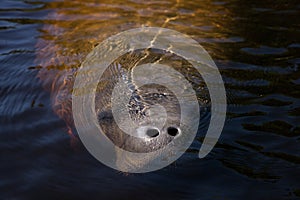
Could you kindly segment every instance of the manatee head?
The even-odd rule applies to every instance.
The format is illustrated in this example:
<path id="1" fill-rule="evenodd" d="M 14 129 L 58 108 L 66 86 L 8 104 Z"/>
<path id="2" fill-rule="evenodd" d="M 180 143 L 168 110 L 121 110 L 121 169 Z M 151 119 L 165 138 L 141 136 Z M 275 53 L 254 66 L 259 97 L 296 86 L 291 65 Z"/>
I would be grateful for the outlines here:
<path id="1" fill-rule="evenodd" d="M 191 143 L 197 131 L 199 120 L 199 110 L 197 96 L 194 91 L 200 88 L 188 87 L 177 79 L 174 82 L 173 78 L 178 76 L 179 72 L 167 74 L 172 78 L 161 75 L 165 65 L 160 65 L 160 67 L 152 68 L 159 70 L 153 73 L 159 75 L 148 78 L 152 72 L 145 63 L 152 63 L 157 60 L 168 63 L 172 62 L 175 69 L 182 72 L 191 79 L 196 77 L 189 76 L 191 72 L 188 64 L 177 60 L 174 56 L 164 56 L 164 59 L 152 57 L 149 57 L 141 62 L 140 58 L 144 56 L 139 55 L 132 59 L 126 58 L 117 60 L 106 69 L 99 80 L 95 95 L 95 109 L 99 125 L 103 133 L 115 146 L 115 163 L 121 171 L 134 171 L 155 164 L 159 164 L 165 160 L 174 160 L 180 156 L 187 148 Z M 181 90 L 179 95 L 172 87 L 173 85 Z M 133 77 L 144 77 L 140 80 L 134 79 Z M 183 106 L 187 112 L 182 113 Z M 150 82 L 143 80 L 150 78 Z M 167 150 L 166 146 L 173 146 Z M 140 76 L 133 76 L 134 73 Z M 131 152 L 131 155 L 125 152 Z M 132 54 L 128 56 L 132 58 Z"/>
<path id="2" fill-rule="evenodd" d="M 124 109 L 129 114 L 117 123 L 114 117 L 111 103 L 109 103 L 109 95 L 105 97 L 96 97 L 95 105 L 99 124 L 104 133 L 117 147 L 129 152 L 140 153 L 147 153 L 154 152 L 163 148 L 171 142 L 182 135 L 180 128 L 180 105 L 175 95 L 168 89 L 162 86 L 153 84 L 142 87 L 138 89 L 137 93 L 132 95 L 126 106 L 120 102 L 120 109 Z M 157 154 L 150 154 L 143 159 L 145 160 L 139 161 L 121 152 L 116 151 L 117 162 L 116 164 L 121 168 L 127 168 L 134 169 L 143 167 L 146 165 L 158 156 Z M 108 104 L 103 105 L 103 101 Z"/>

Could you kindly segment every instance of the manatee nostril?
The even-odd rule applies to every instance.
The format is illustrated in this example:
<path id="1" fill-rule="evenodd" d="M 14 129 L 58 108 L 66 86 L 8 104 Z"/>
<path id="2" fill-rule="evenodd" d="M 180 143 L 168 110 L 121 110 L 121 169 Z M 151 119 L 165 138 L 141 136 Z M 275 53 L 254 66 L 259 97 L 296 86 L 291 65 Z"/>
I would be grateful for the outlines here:
<path id="1" fill-rule="evenodd" d="M 179 131 L 178 130 L 177 128 L 173 127 L 168 127 L 167 132 L 170 136 L 174 136 L 173 137 L 177 135 Z"/>
<path id="2" fill-rule="evenodd" d="M 146 131 L 146 135 L 152 138 L 157 137 L 159 135 L 159 131 L 158 130 L 154 128 L 151 128 Z"/>

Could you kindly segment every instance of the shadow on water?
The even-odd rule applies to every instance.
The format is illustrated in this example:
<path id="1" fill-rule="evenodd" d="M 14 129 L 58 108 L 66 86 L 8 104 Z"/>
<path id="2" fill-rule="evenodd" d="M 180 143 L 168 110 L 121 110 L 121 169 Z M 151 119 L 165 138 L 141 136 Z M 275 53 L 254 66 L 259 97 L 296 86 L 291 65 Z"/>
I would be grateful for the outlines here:
<path id="1" fill-rule="evenodd" d="M 142 1 L 138 0 L 126 1 L 61 1 L 18 1 L 6 0 L 1 2 L 0 13 L 0 127 L 0 196 L 4 199 L 32 199 L 41 197 L 71 199 L 98 198 L 121 199 L 153 199 L 158 197 L 165 199 L 294 199 L 300 196 L 300 185 L 297 177 L 300 177 L 300 128 L 299 124 L 300 106 L 300 70 L 299 11 L 300 5 L 298 1 L 238 1 L 234 0 L 216 1 Z M 80 142 L 72 149 L 64 120 L 70 113 L 67 96 L 61 96 L 63 78 L 68 70 L 77 68 L 84 58 L 99 42 L 112 35 L 128 29 L 143 26 L 153 26 L 170 28 L 189 35 L 203 45 L 213 58 L 219 68 L 225 83 L 229 103 L 226 123 L 220 139 L 213 151 L 203 160 L 198 159 L 198 152 L 208 124 L 209 116 L 205 117 L 199 128 L 199 132 L 194 142 L 185 154 L 176 162 L 160 171 L 144 174 L 123 174 L 102 165 L 89 154 Z"/>

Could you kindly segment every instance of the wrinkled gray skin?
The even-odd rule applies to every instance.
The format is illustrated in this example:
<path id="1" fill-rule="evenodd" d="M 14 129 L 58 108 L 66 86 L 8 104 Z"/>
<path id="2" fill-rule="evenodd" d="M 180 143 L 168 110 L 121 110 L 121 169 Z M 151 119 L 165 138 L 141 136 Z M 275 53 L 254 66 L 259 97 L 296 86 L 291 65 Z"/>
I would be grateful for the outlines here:
<path id="1" fill-rule="evenodd" d="M 140 138 L 131 136 L 123 132 L 114 121 L 112 112 L 111 111 L 111 107 L 110 103 L 105 106 L 99 107 L 101 104 L 100 102 L 96 102 L 96 110 L 98 118 L 99 123 L 102 129 L 106 134 L 113 142 L 114 144 L 123 149 L 132 152 L 145 153 L 157 150 L 163 147 L 169 143 L 174 137 L 174 135 L 169 135 L 167 129 L 173 127 L 175 128 L 180 126 L 180 107 L 176 97 L 165 88 L 156 85 L 152 85 L 152 86 L 140 88 L 139 90 L 140 100 L 139 102 L 132 98 L 128 104 L 128 108 L 130 109 L 130 115 L 131 119 L 145 126 L 149 125 L 150 127 L 142 130 L 145 131 L 145 139 Z M 164 107 L 167 113 L 167 120 L 164 125 L 162 129 L 158 130 L 158 127 L 152 127 L 148 121 L 149 115 L 148 117 L 147 111 L 151 105 L 156 105 L 154 104 L 159 104 Z M 146 131 L 151 129 L 155 129 L 159 131 L 158 136 L 156 134 L 148 136 Z M 109 99 L 111 96 L 106 96 L 102 98 Z M 101 98 L 96 97 L 97 101 Z"/>
<path id="2" fill-rule="evenodd" d="M 169 90 L 166 87 L 158 85 L 146 85 L 137 89 L 131 81 L 131 70 L 134 70 L 134 67 L 143 63 L 152 62 L 152 63 L 158 59 L 154 56 L 141 60 L 141 56 L 129 55 L 125 59 L 123 58 L 118 60 L 107 68 L 99 82 L 95 99 L 95 108 L 97 115 L 99 124 L 105 135 L 117 146 L 127 151 L 141 153 L 153 152 L 162 148 L 178 137 L 184 137 L 179 132 L 174 134 L 173 132 L 168 131 L 168 128 L 176 128 L 175 130 L 180 127 L 180 105 L 175 95 Z M 112 113 L 111 96 L 114 87 L 120 78 L 126 83 L 128 88 L 132 94 L 131 98 L 127 106 L 129 110 L 131 119 L 144 127 L 150 124 L 149 120 L 148 112 L 151 105 L 158 104 L 164 108 L 167 114 L 167 118 L 164 124 L 163 128 L 159 129 L 159 133 L 151 137 L 147 136 L 147 128 L 143 129 L 145 137 L 134 137 L 123 132 L 118 126 L 115 121 Z M 131 169 L 143 167 L 153 160 L 155 156 L 145 158 L 144 162 L 136 163 L 135 158 L 124 158 L 124 155 L 117 155 L 117 165 L 122 166 L 121 168 L 131 168 Z M 177 68 L 182 68 L 182 62 L 177 62 Z M 173 56 L 166 56 L 167 64 Z M 163 62 L 161 56 L 159 58 Z M 157 129 L 157 127 L 151 127 Z"/>
<path id="3" fill-rule="evenodd" d="M 167 88 L 157 85 L 151 85 L 142 87 L 137 89 L 131 88 L 133 93 L 132 97 L 127 106 L 132 120 L 144 127 L 147 127 L 140 131 L 144 132 L 144 137 L 135 137 L 125 133 L 120 129 L 114 120 L 112 112 L 111 97 L 113 87 L 116 83 L 115 79 L 111 78 L 105 88 L 105 96 L 102 91 L 96 94 L 95 102 L 95 106 L 99 124 L 107 137 L 117 146 L 127 151 L 139 153 L 145 153 L 154 151 L 164 147 L 169 143 L 177 136 L 168 134 L 168 128 L 172 127 L 176 128 L 180 126 L 180 108 L 179 103 L 176 98 Z M 154 105 L 159 104 L 165 108 L 168 117 L 162 129 L 158 129 L 157 127 L 148 127 L 150 123 L 148 119 L 148 111 L 151 105 Z M 146 158 L 143 162 L 139 163 L 133 158 L 128 158 L 124 155 L 117 154 L 117 164 L 121 169 L 128 168 L 134 169 L 142 167 L 156 157 Z M 150 129 L 154 131 L 154 134 L 147 135 L 147 133 Z"/>

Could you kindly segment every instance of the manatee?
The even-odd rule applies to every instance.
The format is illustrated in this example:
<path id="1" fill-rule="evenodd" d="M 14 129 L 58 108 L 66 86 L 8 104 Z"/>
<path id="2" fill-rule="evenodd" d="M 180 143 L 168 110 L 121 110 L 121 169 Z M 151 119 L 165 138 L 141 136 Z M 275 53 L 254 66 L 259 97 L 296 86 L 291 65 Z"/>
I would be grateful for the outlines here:
<path id="1" fill-rule="evenodd" d="M 110 64 L 99 81 L 95 99 L 95 108 L 99 124 L 106 135 L 116 146 L 131 152 L 151 152 L 156 150 L 162 148 L 180 135 L 179 125 L 180 121 L 180 105 L 176 96 L 167 88 L 160 85 L 153 84 L 137 88 L 131 80 L 131 74 L 135 66 L 145 63 L 160 62 L 158 63 L 170 65 L 175 69 L 181 72 L 192 84 L 198 96 L 200 106 L 205 107 L 209 104 L 209 94 L 203 81 L 200 74 L 185 60 L 171 53 L 162 51 L 155 49 L 146 49 L 131 52 L 122 56 Z M 37 51 L 36 62 L 40 67 L 38 75 L 45 89 L 50 91 L 53 110 L 58 116 L 66 122 L 67 132 L 70 136 L 72 145 L 75 145 L 78 138 L 74 132 L 74 122 L 72 112 L 72 93 L 76 72 L 87 55 L 92 49 L 109 36 L 124 29 L 130 27 L 119 27 L 111 31 L 108 27 L 105 32 L 99 27 L 97 19 L 97 10 L 89 11 L 90 15 L 94 16 L 93 20 L 84 19 L 80 20 L 75 20 L 71 23 L 67 22 L 70 17 L 67 10 L 48 14 L 50 19 L 54 20 L 45 25 L 37 44 Z M 141 122 L 140 126 L 138 130 L 144 137 L 138 139 L 124 133 L 120 129 L 114 120 L 111 102 L 111 95 L 114 87 L 120 78 L 125 82 L 132 93 L 132 97 L 126 106 L 130 112 L 130 118 L 138 123 Z M 162 128 L 153 127 L 148 120 L 150 107 L 158 104 L 163 107 L 167 114 L 167 118 Z M 152 157 L 146 159 L 145 163 L 135 163 L 131 162 L 130 158 L 120 158 L 123 156 L 118 154 L 118 163 L 132 168 L 136 168 L 144 166 L 148 160 L 155 159 Z"/>
<path id="2" fill-rule="evenodd" d="M 182 126 L 181 121 L 181 106 L 175 94 L 164 85 L 154 84 L 145 85 L 141 87 L 137 87 L 132 79 L 132 75 L 135 71 L 136 66 L 142 65 L 146 63 L 162 63 L 170 65 L 179 71 L 184 71 L 191 67 L 188 62 L 181 59 L 181 58 L 170 53 L 155 49 L 147 49 L 143 50 L 138 50 L 126 54 L 115 60 L 105 71 L 99 81 L 95 97 L 95 108 L 99 124 L 106 135 L 116 146 L 127 151 L 137 153 L 148 153 L 160 150 L 172 142 L 179 137 L 184 137 L 180 128 Z M 129 114 L 128 118 L 135 122 L 136 126 L 133 131 L 137 133 L 139 137 L 133 137 L 120 129 L 120 124 L 117 124 L 112 113 L 112 101 L 111 101 L 113 90 L 121 79 L 126 86 L 124 90 L 129 90 L 131 95 L 129 101 L 116 106 L 120 109 L 127 109 Z M 121 152 L 117 152 L 117 160 L 118 166 L 125 171 L 130 169 L 141 168 L 155 158 L 157 154 L 147 155 L 141 160 L 133 156 L 129 156 Z M 159 104 L 158 110 L 155 113 L 154 117 L 150 118 L 151 109 Z M 175 81 L 171 84 L 178 84 Z M 122 119 L 121 123 L 127 119 Z M 156 125 L 163 124 L 161 127 Z M 125 121 L 125 126 L 128 126 Z"/>

